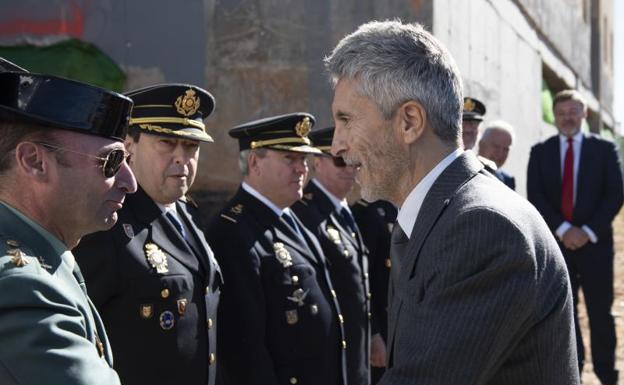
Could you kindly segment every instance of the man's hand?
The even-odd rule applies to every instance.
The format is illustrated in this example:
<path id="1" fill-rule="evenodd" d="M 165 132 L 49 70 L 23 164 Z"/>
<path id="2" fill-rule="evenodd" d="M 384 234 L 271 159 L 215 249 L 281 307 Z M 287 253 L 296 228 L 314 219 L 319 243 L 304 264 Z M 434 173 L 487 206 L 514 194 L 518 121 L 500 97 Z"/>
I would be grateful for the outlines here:
<path id="1" fill-rule="evenodd" d="M 580 227 L 572 226 L 564 233 L 562 238 L 562 242 L 566 248 L 572 250 L 576 250 L 584 246 L 589 240 L 588 236 Z"/>
<path id="2" fill-rule="evenodd" d="M 385 367 L 386 357 L 386 345 L 383 339 L 379 333 L 373 335 L 371 341 L 371 347 L 370 362 L 371 366 L 376 367 Z"/>

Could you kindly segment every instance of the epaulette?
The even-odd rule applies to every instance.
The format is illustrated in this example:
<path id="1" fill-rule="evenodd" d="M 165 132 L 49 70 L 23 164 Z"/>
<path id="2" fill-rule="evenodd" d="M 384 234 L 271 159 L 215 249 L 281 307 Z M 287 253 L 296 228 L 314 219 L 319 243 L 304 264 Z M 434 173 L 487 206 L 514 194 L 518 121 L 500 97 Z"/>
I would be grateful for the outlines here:
<path id="1" fill-rule="evenodd" d="M 1 254 L 10 257 L 10 263 L 4 266 L 7 267 L 23 268 L 33 262 L 37 262 L 43 269 L 49 270 L 52 266 L 47 265 L 43 259 L 39 257 L 39 260 L 32 255 L 32 251 L 24 247 L 17 241 L 13 239 L 3 239 L 5 240 L 0 240 Z"/>
<path id="2" fill-rule="evenodd" d="M 302 199 L 305 200 L 309 201 L 313 200 L 314 194 L 311 192 L 304 194 L 303 195 Z"/>
<path id="3" fill-rule="evenodd" d="M 183 196 L 179 199 L 182 201 L 193 206 L 193 207 L 198 208 L 198 205 L 191 195 L 187 194 Z"/>
<path id="4" fill-rule="evenodd" d="M 231 207 L 226 211 L 220 215 L 221 217 L 234 223 L 238 223 L 235 217 L 241 215 L 243 212 L 243 205 L 239 203 Z"/>

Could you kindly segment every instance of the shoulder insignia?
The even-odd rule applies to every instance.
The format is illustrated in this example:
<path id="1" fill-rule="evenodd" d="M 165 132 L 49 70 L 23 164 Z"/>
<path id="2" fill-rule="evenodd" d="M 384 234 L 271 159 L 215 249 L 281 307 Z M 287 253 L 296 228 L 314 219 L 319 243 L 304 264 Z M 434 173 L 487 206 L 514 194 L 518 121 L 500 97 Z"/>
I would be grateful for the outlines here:
<path id="1" fill-rule="evenodd" d="M 6 245 L 15 248 L 20 246 L 19 242 L 15 240 L 9 239 L 10 240 L 6 240 Z"/>
<path id="2" fill-rule="evenodd" d="M 228 216 L 224 214 L 220 214 L 220 217 L 229 221 L 234 222 L 232 223 L 237 223 L 237 219 L 236 221 L 235 219 Z"/>
<path id="3" fill-rule="evenodd" d="M 51 270 L 52 268 L 52 266 L 46 263 L 43 257 L 42 256 L 38 256 L 37 259 L 41 267 L 46 270 Z"/>
<path id="4" fill-rule="evenodd" d="M 196 202 L 189 193 L 180 198 L 182 201 L 196 208 L 198 208 L 198 204 Z"/>
<path id="5" fill-rule="evenodd" d="M 355 203 L 364 207 L 368 207 L 369 205 L 369 203 L 362 199 L 360 199 Z"/>
<path id="6" fill-rule="evenodd" d="M 303 198 L 306 200 L 312 200 L 313 198 L 313 193 L 311 192 L 309 193 L 307 193 L 303 195 Z"/>
<path id="7" fill-rule="evenodd" d="M 283 243 L 279 242 L 275 242 L 273 245 L 274 250 L 276 258 L 282 265 L 285 268 L 292 266 L 292 258 L 288 251 L 285 247 Z"/>
<path id="8" fill-rule="evenodd" d="M 307 207 L 309 206 L 308 202 L 304 199 L 301 199 L 297 202 L 299 202 L 305 206 Z"/>
<path id="9" fill-rule="evenodd" d="M 152 267 L 160 274 L 168 273 L 168 262 L 166 254 L 154 243 L 147 243 L 144 247 L 147 260 Z"/>
<path id="10" fill-rule="evenodd" d="M 25 259 L 26 255 L 21 249 L 17 248 L 14 248 L 12 249 L 7 250 L 7 255 L 8 255 L 12 256 L 11 261 L 15 266 L 19 267 L 23 267 L 28 264 L 29 264 L 29 262 L 26 258 Z"/>
<path id="11" fill-rule="evenodd" d="M 235 213 L 233 214 L 240 215 L 243 211 L 243 206 L 242 204 L 238 204 L 230 208 L 230 212 Z"/>

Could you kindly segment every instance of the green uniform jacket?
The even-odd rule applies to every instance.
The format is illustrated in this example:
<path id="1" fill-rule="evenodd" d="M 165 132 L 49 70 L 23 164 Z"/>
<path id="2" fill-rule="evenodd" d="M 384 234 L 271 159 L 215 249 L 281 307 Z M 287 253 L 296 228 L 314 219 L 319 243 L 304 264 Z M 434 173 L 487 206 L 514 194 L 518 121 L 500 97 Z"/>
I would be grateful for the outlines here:
<path id="1" fill-rule="evenodd" d="M 16 210 L 0 201 L 0 375 L 0 385 L 43 385 L 48 384 L 79 385 L 119 384 L 118 376 L 112 368 L 112 358 L 107 338 L 99 316 L 74 275 L 80 276 L 72 254 L 57 238 Z"/>

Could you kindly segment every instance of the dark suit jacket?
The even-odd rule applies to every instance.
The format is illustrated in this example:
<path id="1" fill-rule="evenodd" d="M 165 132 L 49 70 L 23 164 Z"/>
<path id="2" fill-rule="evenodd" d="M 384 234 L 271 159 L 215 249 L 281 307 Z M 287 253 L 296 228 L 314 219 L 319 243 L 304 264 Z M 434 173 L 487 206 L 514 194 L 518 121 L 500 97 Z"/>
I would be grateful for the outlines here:
<path id="1" fill-rule="evenodd" d="M 495 173 L 495 176 L 500 179 L 503 183 L 513 190 L 515 190 L 515 178 L 511 175 L 501 170 L 497 170 Z"/>
<path id="2" fill-rule="evenodd" d="M 369 252 L 369 279 L 372 296 L 371 297 L 371 334 L 380 333 L 386 342 L 387 336 L 387 315 L 389 275 L 391 266 L 390 251 L 390 242 L 393 225 L 396 220 L 397 210 L 392 203 L 380 200 L 370 203 L 360 199 L 351 208 L 362 235 L 365 244 Z"/>
<path id="3" fill-rule="evenodd" d="M 267 206 L 241 187 L 211 224 L 207 233 L 223 270 L 225 285 L 219 309 L 219 339 L 224 342 L 219 345 L 220 377 L 226 385 L 342 384 L 345 376 L 344 333 L 338 317 L 340 310 L 331 282 L 323 253 L 315 236 L 293 215 L 306 239 L 302 240 L 288 224 Z"/>
<path id="4" fill-rule="evenodd" d="M 379 384 L 388 385 L 418 384 L 423 385 L 444 384 L 567 385 L 579 383 L 573 323 L 572 297 L 566 269 L 560 250 L 539 214 L 528 202 L 483 171 L 483 167 L 472 152 L 465 152 L 442 172 L 426 195 L 403 256 L 392 255 L 392 267 L 395 290 L 389 314 L 389 367 Z"/>
<path id="5" fill-rule="evenodd" d="M 347 377 L 349 385 L 362 385 L 370 383 L 369 365 L 370 335 L 370 305 L 369 301 L 370 293 L 368 278 L 368 253 L 360 233 L 352 234 L 347 224 L 343 219 L 328 196 L 311 181 L 304 190 L 304 197 L 291 207 L 307 228 L 317 236 L 329 265 L 329 270 L 333 285 L 336 291 L 344 320 L 344 327 L 347 346 Z"/>
<path id="6" fill-rule="evenodd" d="M 589 243 L 575 253 L 613 255 L 613 242 L 612 221 L 622 205 L 623 197 L 623 184 L 618 154 L 614 144 L 595 135 L 585 134 L 581 146 L 581 155 L 577 177 L 577 187 L 572 224 L 579 227 L 583 225 L 589 226 L 599 239 L 597 244 Z M 560 210 L 561 202 L 561 166 L 559 137 L 556 135 L 536 145 L 532 148 L 528 166 L 527 185 L 528 198 L 543 216 L 550 229 L 554 232 L 564 220 Z M 570 253 L 567 249 L 562 247 L 564 254 Z"/>
<path id="7" fill-rule="evenodd" d="M 115 226 L 109 231 L 95 233 L 84 238 L 74 252 L 85 277 L 89 293 L 101 314 L 110 337 L 115 359 L 115 365 L 123 384 L 215 384 L 216 328 L 216 315 L 221 283 L 219 268 L 199 226 L 198 213 L 192 205 L 181 200 L 176 203 L 177 213 L 191 232 L 197 250 L 193 250 L 150 197 L 141 188 L 134 194 L 128 195 Z M 148 260 L 146 246 L 158 248 L 167 258 L 168 272 L 158 273 Z"/>

